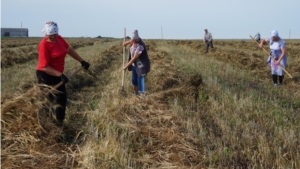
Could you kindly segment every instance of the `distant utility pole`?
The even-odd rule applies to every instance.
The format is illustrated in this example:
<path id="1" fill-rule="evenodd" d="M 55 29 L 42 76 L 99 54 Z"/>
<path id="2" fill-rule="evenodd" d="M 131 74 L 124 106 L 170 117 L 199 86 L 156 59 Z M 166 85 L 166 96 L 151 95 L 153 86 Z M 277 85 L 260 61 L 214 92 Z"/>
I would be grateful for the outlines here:
<path id="1" fill-rule="evenodd" d="M 161 24 L 161 37 L 163 40 L 163 29 Z"/>
<path id="2" fill-rule="evenodd" d="M 289 38 L 290 40 L 291 30 L 290 28 L 289 34 Z"/>

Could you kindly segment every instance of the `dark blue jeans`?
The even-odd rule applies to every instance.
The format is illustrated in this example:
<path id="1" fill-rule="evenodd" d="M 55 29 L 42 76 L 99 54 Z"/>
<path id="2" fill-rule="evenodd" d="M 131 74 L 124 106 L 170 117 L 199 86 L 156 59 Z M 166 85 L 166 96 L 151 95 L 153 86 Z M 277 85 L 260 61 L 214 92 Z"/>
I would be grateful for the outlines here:
<path id="1" fill-rule="evenodd" d="M 132 85 L 134 86 L 138 86 L 138 92 L 141 93 L 145 93 L 146 91 L 145 80 L 146 76 L 141 77 L 140 78 L 136 72 L 136 70 L 135 66 L 132 66 Z"/>

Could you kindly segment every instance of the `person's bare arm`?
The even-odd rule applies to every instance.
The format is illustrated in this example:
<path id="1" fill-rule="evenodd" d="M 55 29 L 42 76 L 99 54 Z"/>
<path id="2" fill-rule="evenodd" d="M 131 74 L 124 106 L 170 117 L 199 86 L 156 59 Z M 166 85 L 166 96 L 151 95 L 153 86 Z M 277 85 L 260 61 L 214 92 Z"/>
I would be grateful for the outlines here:
<path id="1" fill-rule="evenodd" d="M 132 44 L 133 43 L 132 40 L 128 40 L 128 41 L 123 42 L 123 46 L 127 46 L 128 44 Z"/>
<path id="2" fill-rule="evenodd" d="M 123 67 L 123 70 L 127 69 L 127 68 L 139 58 L 141 54 L 139 54 L 135 53 L 133 58 L 126 64 L 127 65 Z"/>
<path id="3" fill-rule="evenodd" d="M 69 46 L 67 50 L 68 50 L 68 53 L 71 57 L 80 62 L 84 61 L 83 60 L 77 52 L 70 46 Z"/>
<path id="4" fill-rule="evenodd" d="M 264 43 L 268 42 L 267 41 L 267 39 L 264 39 L 260 42 L 259 47 L 262 48 L 263 48 Z"/>

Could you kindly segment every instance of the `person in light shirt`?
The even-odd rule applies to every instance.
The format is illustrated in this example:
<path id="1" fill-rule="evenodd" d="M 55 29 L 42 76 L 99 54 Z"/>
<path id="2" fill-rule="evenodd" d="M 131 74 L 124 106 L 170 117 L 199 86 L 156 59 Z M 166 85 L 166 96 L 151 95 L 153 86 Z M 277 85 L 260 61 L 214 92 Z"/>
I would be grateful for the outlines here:
<path id="1" fill-rule="evenodd" d="M 271 70 L 273 82 L 275 87 L 283 84 L 284 74 L 284 73 L 283 69 L 278 65 L 281 65 L 284 69 L 286 66 L 287 60 L 286 49 L 286 45 L 283 39 L 280 38 L 277 30 L 272 30 L 271 32 L 271 36 L 272 37 L 263 39 L 259 45 L 260 48 L 262 48 L 264 44 L 264 43 L 268 42 L 270 46 L 270 54 L 275 60 L 274 62 L 269 55 L 268 62 L 268 63 L 271 67 Z"/>
<path id="2" fill-rule="evenodd" d="M 205 53 L 209 52 L 208 51 L 209 45 L 211 48 L 215 48 L 213 47 L 212 38 L 212 34 L 210 32 L 209 33 L 207 29 L 204 29 L 205 32 L 204 37 L 204 42 L 206 45 L 206 52 Z"/>
<path id="3" fill-rule="evenodd" d="M 140 95 L 140 97 L 144 97 L 146 92 L 145 79 L 147 75 L 150 70 L 150 62 L 145 44 L 139 36 L 138 32 L 137 30 L 133 30 L 131 34 L 131 40 L 127 41 L 123 43 L 123 46 L 127 46 L 129 44 L 131 45 L 130 50 L 129 62 L 123 67 L 123 71 L 129 68 L 132 72 L 132 83 L 134 91 L 134 95 Z"/>

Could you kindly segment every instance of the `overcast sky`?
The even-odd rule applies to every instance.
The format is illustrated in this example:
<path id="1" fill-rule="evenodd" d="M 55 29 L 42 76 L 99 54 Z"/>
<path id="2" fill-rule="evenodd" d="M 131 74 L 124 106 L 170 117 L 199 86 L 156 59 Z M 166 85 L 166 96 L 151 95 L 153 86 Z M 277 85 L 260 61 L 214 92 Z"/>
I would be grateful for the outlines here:
<path id="1" fill-rule="evenodd" d="M 249 35 L 254 35 L 259 31 L 263 37 L 268 37 L 271 30 L 277 29 L 281 37 L 285 39 L 300 39 L 300 0 L 205 0 L 103 0 L 1 0 L 1 28 L 20 28 L 22 23 L 22 28 L 29 28 L 29 37 L 41 37 L 45 35 L 41 32 L 46 21 L 54 21 L 58 23 L 59 29 L 59 33 L 64 37 L 80 37 L 84 36 L 93 37 L 97 36 L 123 38 L 125 26 L 127 35 L 134 29 L 138 30 L 141 37 L 145 39 L 185 39 L 202 39 L 204 33 L 203 29 L 207 28 L 212 34 L 214 39 L 249 39 Z"/>

